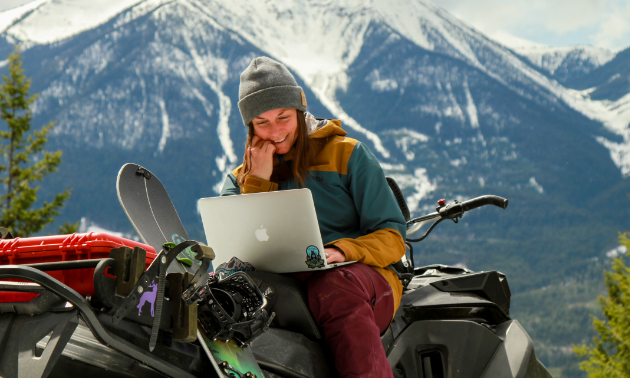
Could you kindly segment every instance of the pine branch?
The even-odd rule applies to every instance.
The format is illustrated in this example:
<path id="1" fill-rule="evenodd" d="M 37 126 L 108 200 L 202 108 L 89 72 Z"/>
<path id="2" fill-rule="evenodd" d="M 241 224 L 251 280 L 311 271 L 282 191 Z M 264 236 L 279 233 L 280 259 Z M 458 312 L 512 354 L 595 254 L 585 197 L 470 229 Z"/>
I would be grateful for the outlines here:
<path id="1" fill-rule="evenodd" d="M 29 95 L 31 80 L 24 75 L 19 47 L 9 56 L 8 76 L 3 75 L 0 87 L 0 119 L 6 123 L 6 129 L 0 130 L 0 152 L 6 164 L 0 164 L 0 180 L 6 189 L 6 193 L 0 197 L 1 218 L 2 226 L 9 228 L 14 235 L 24 237 L 40 231 L 54 220 L 70 195 L 70 190 L 56 194 L 52 202 L 44 201 L 39 208 L 35 208 L 39 186 L 34 186 L 33 182 L 42 181 L 48 174 L 56 172 L 61 161 L 61 151 L 49 152 L 44 150 L 48 135 L 55 123 L 50 123 L 38 129 L 31 130 L 32 113 L 29 106 L 37 99 L 37 95 Z"/>

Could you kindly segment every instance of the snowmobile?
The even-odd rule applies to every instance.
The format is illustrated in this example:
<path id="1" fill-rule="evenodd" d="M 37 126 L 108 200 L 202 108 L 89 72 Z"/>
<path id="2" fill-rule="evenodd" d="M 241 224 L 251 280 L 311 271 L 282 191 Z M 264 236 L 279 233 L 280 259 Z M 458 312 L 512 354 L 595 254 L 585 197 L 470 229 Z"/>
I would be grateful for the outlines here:
<path id="1" fill-rule="evenodd" d="M 150 245 L 113 247 L 107 258 L 0 266 L 0 376 L 8 378 L 68 377 L 72 375 L 110 378 L 127 377 L 253 377 L 250 372 L 239 371 L 238 366 L 218 366 L 207 354 L 197 328 L 197 319 L 206 319 L 204 330 L 210 334 L 214 325 L 242 321 L 239 294 L 232 290 L 218 290 L 212 298 L 226 311 L 211 314 L 222 323 L 212 323 L 208 304 L 196 306 L 191 298 L 202 296 L 204 286 L 199 284 L 212 257 L 211 251 L 186 237 L 178 243 L 165 243 L 161 253 L 151 255 L 152 262 L 147 269 Z M 412 219 L 402 194 L 393 180 L 387 179 L 408 223 L 407 237 L 410 256 L 393 265 L 405 289 L 400 306 L 391 324 L 381 337 L 394 375 L 398 378 L 495 377 L 542 378 L 552 377 L 536 357 L 531 339 L 519 323 L 510 317 L 510 290 L 505 275 L 496 271 L 474 272 L 464 268 L 441 265 L 414 267 L 412 242 L 422 241 L 443 220 L 458 221 L 466 212 L 485 205 L 507 207 L 507 200 L 494 196 L 484 196 L 463 202 L 440 200 L 434 213 Z M 336 377 L 336 371 L 321 332 L 309 310 L 304 284 L 290 277 L 248 269 L 227 277 L 246 276 L 245 282 L 260 296 L 260 308 L 266 313 L 258 327 L 236 333 L 215 327 L 214 336 L 245 338 L 241 344 L 248 348 L 266 377 Z M 58 270 L 91 269 L 94 295 L 82 295 L 52 275 Z M 196 270 L 171 270 L 156 267 L 176 260 L 184 261 L 187 253 L 200 261 L 188 261 Z M 18 242 L 2 229 L 2 254 Z M 161 302 L 144 313 L 142 300 Z M 144 295 L 151 284 L 162 290 L 152 297 Z M 430 228 L 418 240 L 411 237 L 430 222 Z M 140 167 L 138 173 L 148 179 L 152 174 Z M 75 234 L 63 240 L 77 240 L 88 236 Z M 79 249 L 90 243 L 80 241 L 75 243 Z M 64 241 L 60 251 L 73 243 Z M 34 252 L 38 243 L 30 243 Z"/>

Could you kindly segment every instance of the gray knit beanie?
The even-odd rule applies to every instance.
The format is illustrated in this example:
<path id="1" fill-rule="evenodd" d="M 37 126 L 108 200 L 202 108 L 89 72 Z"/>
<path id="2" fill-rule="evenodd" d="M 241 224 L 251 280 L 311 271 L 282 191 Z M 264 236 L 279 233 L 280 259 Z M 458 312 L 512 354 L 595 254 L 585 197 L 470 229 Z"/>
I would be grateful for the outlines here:
<path id="1" fill-rule="evenodd" d="M 268 111 L 283 108 L 294 108 L 305 112 L 308 105 L 303 91 L 287 68 L 281 63 L 267 57 L 258 57 L 253 60 L 240 76 L 239 95 L 238 106 L 244 123 L 247 127 L 254 118 Z"/>

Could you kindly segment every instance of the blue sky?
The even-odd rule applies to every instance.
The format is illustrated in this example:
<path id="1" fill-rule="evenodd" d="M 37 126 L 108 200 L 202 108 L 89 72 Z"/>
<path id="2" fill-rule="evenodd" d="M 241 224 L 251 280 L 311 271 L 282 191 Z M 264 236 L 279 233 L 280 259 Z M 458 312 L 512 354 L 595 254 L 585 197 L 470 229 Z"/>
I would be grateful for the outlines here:
<path id="1" fill-rule="evenodd" d="M 538 43 L 553 46 L 589 45 L 616 50 L 624 49 L 630 47 L 630 0 L 432 0 L 433 3 L 443 8 L 472 26 L 490 36 L 500 40 L 502 36 L 511 35 Z"/>

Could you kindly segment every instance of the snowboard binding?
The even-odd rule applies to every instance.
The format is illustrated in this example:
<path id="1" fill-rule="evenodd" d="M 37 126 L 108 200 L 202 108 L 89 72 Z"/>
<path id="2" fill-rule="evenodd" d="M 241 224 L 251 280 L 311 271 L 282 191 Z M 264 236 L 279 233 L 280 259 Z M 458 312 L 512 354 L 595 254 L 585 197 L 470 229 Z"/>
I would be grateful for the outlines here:
<path id="1" fill-rule="evenodd" d="M 143 293 L 147 292 L 150 287 L 154 288 L 151 292 L 156 292 L 155 296 L 152 300 L 155 304 L 155 309 L 153 315 L 153 321 L 149 346 L 151 352 L 155 347 L 160 326 L 166 283 L 166 272 L 171 263 L 175 260 L 176 256 L 187 248 L 189 248 L 196 253 L 196 259 L 202 261 L 202 264 L 188 284 L 188 288 L 183 292 L 182 297 L 185 301 L 190 297 L 191 293 L 200 291 L 206 285 L 207 279 L 207 270 L 215 256 L 212 248 L 195 241 L 186 241 L 176 245 L 173 243 L 165 243 L 162 250 L 150 266 L 137 282 L 131 291 L 116 310 L 113 316 L 113 324 L 117 323 L 135 308 L 139 308 L 142 304 L 141 302 L 145 299 Z M 187 304 L 191 304 L 189 300 Z"/>
<path id="2" fill-rule="evenodd" d="M 217 275 L 211 275 L 206 289 L 199 291 L 201 299 L 198 310 L 199 323 L 209 337 L 223 341 L 234 340 L 241 346 L 250 344 L 256 338 L 268 329 L 276 313 L 273 313 L 269 316 L 265 308 L 267 301 L 265 297 L 248 275 L 242 272 L 236 272 L 224 278 L 217 277 Z"/>

